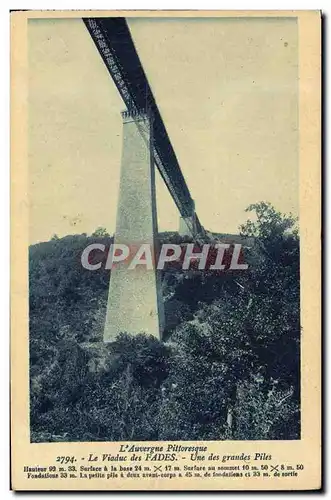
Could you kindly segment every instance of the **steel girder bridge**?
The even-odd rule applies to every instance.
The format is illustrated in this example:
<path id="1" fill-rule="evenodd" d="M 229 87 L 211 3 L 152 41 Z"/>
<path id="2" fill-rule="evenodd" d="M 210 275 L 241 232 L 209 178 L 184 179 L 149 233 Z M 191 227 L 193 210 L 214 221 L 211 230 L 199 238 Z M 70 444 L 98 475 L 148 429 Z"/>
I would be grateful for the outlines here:
<path id="1" fill-rule="evenodd" d="M 154 161 L 181 215 L 189 228 L 192 235 L 198 239 L 206 234 L 195 211 L 195 207 L 170 140 L 154 97 L 135 47 L 125 18 L 101 18 L 84 18 L 83 20 L 109 72 L 127 108 L 131 112 L 149 111 L 153 117 L 153 133 L 154 137 L 153 150 Z"/>

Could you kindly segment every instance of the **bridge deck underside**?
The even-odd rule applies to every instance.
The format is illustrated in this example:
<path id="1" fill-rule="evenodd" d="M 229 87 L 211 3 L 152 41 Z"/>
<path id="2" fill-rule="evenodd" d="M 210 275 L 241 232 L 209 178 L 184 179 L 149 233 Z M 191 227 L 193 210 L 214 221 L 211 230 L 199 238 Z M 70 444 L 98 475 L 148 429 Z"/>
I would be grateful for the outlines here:
<path id="1" fill-rule="evenodd" d="M 89 18 L 84 21 L 120 93 L 127 108 L 132 110 L 149 110 L 153 116 L 154 138 L 154 154 L 156 164 L 182 216 L 189 217 L 194 215 L 194 203 L 191 197 L 167 132 L 135 47 L 128 27 L 124 18 Z M 198 226 L 200 224 L 197 218 Z"/>

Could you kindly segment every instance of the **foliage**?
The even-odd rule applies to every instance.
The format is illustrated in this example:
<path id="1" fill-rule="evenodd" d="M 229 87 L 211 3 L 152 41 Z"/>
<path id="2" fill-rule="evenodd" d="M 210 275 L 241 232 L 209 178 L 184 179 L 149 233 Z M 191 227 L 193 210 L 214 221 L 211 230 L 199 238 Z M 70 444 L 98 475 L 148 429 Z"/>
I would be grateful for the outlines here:
<path id="1" fill-rule="evenodd" d="M 210 271 L 167 269 L 163 272 L 163 291 L 167 324 L 164 342 L 142 334 L 133 336 L 123 333 L 113 343 L 103 344 L 102 337 L 110 272 L 103 267 L 94 273 L 84 269 L 80 262 L 81 253 L 88 244 L 96 242 L 109 246 L 113 239 L 100 227 L 91 236 L 83 235 L 68 236 L 30 247 L 30 406 L 31 440 L 35 442 L 54 441 L 171 440 L 268 439 L 298 439 L 300 435 L 300 328 L 299 237 L 295 218 L 278 213 L 270 204 L 263 202 L 247 207 L 254 217 L 241 226 L 242 237 L 253 243 L 250 249 L 245 249 L 245 260 L 250 264 L 247 271 L 217 273 Z M 173 233 L 160 235 L 162 241 L 185 244 L 186 240 Z"/>

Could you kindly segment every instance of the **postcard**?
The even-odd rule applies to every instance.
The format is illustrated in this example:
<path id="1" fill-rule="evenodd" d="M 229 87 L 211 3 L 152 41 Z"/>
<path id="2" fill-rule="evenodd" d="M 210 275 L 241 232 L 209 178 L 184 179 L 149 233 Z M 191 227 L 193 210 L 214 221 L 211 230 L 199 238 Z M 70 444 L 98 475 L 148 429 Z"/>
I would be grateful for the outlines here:
<path id="1" fill-rule="evenodd" d="M 11 12 L 11 460 L 11 485 L 13 490 L 174 490 L 317 490 L 321 488 L 321 49 L 321 12 L 309 11 L 30 11 Z"/>

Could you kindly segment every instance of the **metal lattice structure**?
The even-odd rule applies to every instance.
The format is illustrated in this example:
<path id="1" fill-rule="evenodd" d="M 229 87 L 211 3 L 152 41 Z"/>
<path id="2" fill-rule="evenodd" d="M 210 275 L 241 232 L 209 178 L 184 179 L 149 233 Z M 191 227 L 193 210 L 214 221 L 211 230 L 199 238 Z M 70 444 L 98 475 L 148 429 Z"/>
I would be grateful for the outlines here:
<path id="1" fill-rule="evenodd" d="M 148 110 L 153 116 L 153 131 L 154 139 L 153 154 L 156 165 L 182 217 L 187 220 L 193 235 L 203 234 L 203 229 L 195 212 L 194 203 L 189 191 L 161 116 L 135 47 L 125 18 L 101 18 L 87 18 L 83 20 L 114 82 L 128 110 L 140 112 Z"/>

